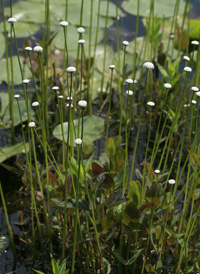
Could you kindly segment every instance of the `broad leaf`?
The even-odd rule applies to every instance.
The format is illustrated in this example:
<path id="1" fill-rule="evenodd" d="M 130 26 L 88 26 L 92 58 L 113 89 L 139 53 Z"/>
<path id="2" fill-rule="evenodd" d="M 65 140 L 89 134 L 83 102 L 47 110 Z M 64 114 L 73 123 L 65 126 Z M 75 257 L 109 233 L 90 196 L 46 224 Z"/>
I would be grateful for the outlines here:
<path id="1" fill-rule="evenodd" d="M 161 18 L 166 17 L 164 18 L 173 16 L 176 3 L 176 1 L 172 0 L 164 1 L 166 0 L 155 0 L 154 3 L 154 15 Z M 130 0 L 128 1 L 124 1 L 122 4 L 122 8 L 128 13 L 133 15 L 137 15 L 137 5 L 138 1 L 134 0 Z M 150 12 L 150 7 L 151 1 L 144 0 L 140 0 L 139 3 L 139 15 L 144 17 L 148 17 Z M 180 3 L 179 7 L 179 11 L 178 13 L 179 15 L 183 14 L 185 5 L 184 0 L 181 0 Z"/>
<path id="2" fill-rule="evenodd" d="M 31 71 L 30 71 L 28 66 L 26 64 L 24 67 L 24 74 L 22 79 L 20 71 L 20 69 L 17 56 L 13 56 L 13 64 L 14 80 L 14 84 L 17 85 L 22 84 L 22 83 L 23 79 L 27 78 L 30 78 L 31 76 Z M 7 78 L 6 63 L 6 59 L 4 58 L 0 60 L 0 81 L 3 81 L 7 83 Z M 20 58 L 21 65 L 23 66 L 23 58 Z M 9 63 L 10 65 L 10 58 L 8 58 Z M 10 80 L 11 82 L 11 78 L 10 76 Z"/>
<path id="3" fill-rule="evenodd" d="M 84 121 L 83 140 L 86 144 L 90 144 L 101 137 L 104 130 L 104 121 L 102 118 L 92 115 L 93 116 L 88 116 L 84 117 Z M 61 126 L 62 125 L 58 125 L 53 131 L 53 135 L 58 139 L 61 141 L 63 141 Z M 63 123 L 64 133 L 65 142 L 67 142 L 68 122 L 64 122 L 66 123 Z M 78 129 L 78 119 L 77 119 L 73 121 L 74 127 L 75 127 L 76 135 L 77 137 Z"/>
<path id="4" fill-rule="evenodd" d="M 5 146 L 0 148 L 0 163 L 11 157 L 16 155 L 18 153 L 25 153 L 24 144 L 22 143 L 17 143 L 19 144 Z M 26 143 L 26 148 L 28 152 L 29 149 L 29 145 L 30 144 Z"/>
<path id="5" fill-rule="evenodd" d="M 0 125 L 6 126 L 7 128 L 10 127 L 10 121 L 9 102 L 9 97 L 7 93 L 0 93 L 0 98 L 2 103 L 2 107 L 0 113 L 0 119 L 1 117 Z M 22 118 L 22 122 L 24 122 L 28 120 L 27 111 L 25 100 L 19 100 L 19 104 Z M 21 122 L 18 105 L 16 100 L 15 99 L 13 107 L 14 109 L 14 125 L 16 126 L 20 124 Z M 30 103 L 28 103 L 29 107 L 29 112 L 31 116 L 34 114 L 34 113 L 30 105 Z"/>

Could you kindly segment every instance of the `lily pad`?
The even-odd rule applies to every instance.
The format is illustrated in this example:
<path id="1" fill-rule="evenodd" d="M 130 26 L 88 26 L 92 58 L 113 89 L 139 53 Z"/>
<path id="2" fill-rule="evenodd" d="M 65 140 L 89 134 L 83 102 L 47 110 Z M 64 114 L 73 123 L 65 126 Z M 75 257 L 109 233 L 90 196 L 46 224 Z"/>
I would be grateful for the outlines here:
<path id="1" fill-rule="evenodd" d="M 10 127 L 10 121 L 9 102 L 9 97 L 7 93 L 0 93 L 1 103 L 2 105 L 0 115 L 0 126 L 9 127 Z M 25 100 L 19 100 L 19 104 L 21 112 L 22 117 L 22 121 L 24 122 L 28 120 L 26 105 Z M 14 125 L 16 126 L 20 124 L 21 123 L 17 101 L 14 101 Z M 29 103 L 29 110 L 31 117 L 34 113 Z"/>
<path id="2" fill-rule="evenodd" d="M 175 7 L 176 1 L 172 0 L 164 1 L 166 0 L 155 0 L 154 3 L 154 14 L 159 17 L 161 18 L 165 17 L 171 17 L 173 16 Z M 124 1 L 122 4 L 122 8 L 128 13 L 132 15 L 137 15 L 137 2 L 139 1 L 134 0 L 130 0 L 128 1 Z M 150 10 L 150 5 L 151 1 L 144 0 L 140 0 L 139 15 L 145 17 L 149 16 Z M 180 0 L 179 11 L 179 15 L 183 14 L 185 5 L 184 0 Z"/>
<path id="3" fill-rule="evenodd" d="M 13 17 L 14 17 L 23 22 L 26 22 L 40 24 L 44 23 L 45 13 L 45 1 L 39 1 L 35 4 L 36 1 L 21 1 L 16 2 L 13 6 Z M 66 0 L 59 0 L 59 6 L 57 0 L 52 0 L 49 5 L 50 13 L 51 24 L 57 23 L 59 26 L 59 20 L 65 20 L 65 8 Z M 68 19 L 67 19 L 70 24 L 76 25 L 80 25 L 80 13 L 81 9 L 80 0 L 69 0 L 68 3 Z M 89 0 L 84 0 L 83 13 L 84 14 L 83 19 L 82 26 L 90 26 L 90 17 L 91 9 L 89 8 L 91 3 Z M 106 9 L 107 1 L 101 1 L 100 18 L 99 26 L 102 27 L 105 25 L 105 21 Z M 116 17 L 116 9 L 114 3 L 109 3 L 109 11 L 108 26 L 112 25 L 112 18 Z M 97 22 L 97 18 L 98 2 L 94 0 L 93 9 L 93 26 L 96 26 Z M 5 14 L 9 17 L 9 8 L 5 8 Z M 122 14 L 120 10 L 117 11 L 120 16 Z"/>
<path id="4" fill-rule="evenodd" d="M 19 153 L 25 153 L 24 143 L 17 143 L 19 144 L 4 146 L 5 147 L 0 147 L 0 163 L 1 163 L 7 159 L 12 158 L 10 157 L 14 156 Z M 29 149 L 29 145 L 30 144 L 26 143 L 26 148 L 28 152 Z"/>
<path id="5" fill-rule="evenodd" d="M 104 130 L 104 120 L 100 117 L 92 115 L 90 116 L 88 116 L 84 117 L 84 122 L 83 139 L 84 143 L 89 144 L 90 144 L 101 137 Z M 63 141 L 61 126 L 62 125 L 58 125 L 53 131 L 53 134 L 58 140 Z M 63 123 L 64 133 L 65 142 L 67 142 L 68 122 L 64 122 L 66 123 Z M 76 135 L 77 137 L 78 127 L 78 119 L 76 119 L 75 121 L 74 119 L 74 124 Z"/>
<path id="6" fill-rule="evenodd" d="M 14 80 L 14 84 L 17 85 L 21 84 L 23 79 L 21 77 L 20 69 L 17 56 L 13 56 L 13 64 Z M 0 82 L 4 81 L 5 82 L 7 83 L 7 79 L 6 64 L 6 59 L 4 58 L 0 60 Z M 30 78 L 31 76 L 31 72 L 26 64 L 25 66 L 24 64 L 24 73 L 23 78 Z M 20 62 L 21 62 L 23 68 L 23 58 L 20 58 Z M 8 58 L 9 62 L 10 65 L 10 58 Z"/>
<path id="7" fill-rule="evenodd" d="M 0 254 L 6 250 L 6 249 L 9 245 L 9 238 L 7 237 L 2 235 L 1 237 L 0 235 Z"/>
<path id="8" fill-rule="evenodd" d="M 79 35 L 77 32 L 77 28 L 73 26 L 70 26 L 67 30 L 67 45 L 69 52 L 71 58 L 71 53 L 72 53 L 76 59 L 78 46 Z M 64 49 L 64 38 L 63 29 L 59 28 L 57 28 L 58 32 L 54 40 L 53 39 L 53 44 L 56 48 L 60 49 Z M 85 40 L 84 49 L 86 57 L 88 56 L 89 44 L 89 30 L 87 27 L 86 30 L 84 34 L 83 33 L 83 37 Z M 93 28 L 92 30 L 91 41 L 91 46 L 90 44 L 91 50 L 91 56 L 93 56 L 95 42 L 96 34 L 96 28 Z M 103 31 L 101 30 L 99 30 L 98 34 L 98 38 L 97 43 L 98 43 L 102 40 L 103 36 Z M 80 57 L 80 52 L 79 54 L 79 59 Z"/>
<path id="9" fill-rule="evenodd" d="M 0 39 L 1 43 L 0 52 L 0 58 L 3 57 L 5 50 L 4 36 L 4 35 L 0 33 Z"/>
<path id="10" fill-rule="evenodd" d="M 26 36 L 34 35 L 40 28 L 40 24 L 24 22 L 20 22 L 20 23 L 15 24 L 15 29 L 16 37 L 19 38 L 28 37 Z M 10 25 L 6 24 L 6 30 L 9 36 L 10 30 Z M 3 23 L 0 23 L 0 31 L 3 32 Z M 17 20 L 18 15 L 16 15 L 15 17 Z M 1 38 L 0 39 L 2 42 Z"/>

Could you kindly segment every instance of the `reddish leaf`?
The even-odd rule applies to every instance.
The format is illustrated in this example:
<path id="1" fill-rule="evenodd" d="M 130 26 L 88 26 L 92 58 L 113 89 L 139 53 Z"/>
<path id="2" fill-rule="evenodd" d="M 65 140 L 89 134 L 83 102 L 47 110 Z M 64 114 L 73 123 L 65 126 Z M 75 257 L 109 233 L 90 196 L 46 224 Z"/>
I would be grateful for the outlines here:
<path id="1" fill-rule="evenodd" d="M 144 209 L 145 209 L 151 205 L 153 205 L 154 202 L 149 202 L 151 203 L 142 204 L 144 205 L 140 206 L 138 210 L 140 214 Z"/>
<path id="2" fill-rule="evenodd" d="M 95 176 L 96 175 L 100 174 L 106 171 L 105 170 L 105 169 L 98 164 L 94 162 L 92 164 L 92 170 Z"/>

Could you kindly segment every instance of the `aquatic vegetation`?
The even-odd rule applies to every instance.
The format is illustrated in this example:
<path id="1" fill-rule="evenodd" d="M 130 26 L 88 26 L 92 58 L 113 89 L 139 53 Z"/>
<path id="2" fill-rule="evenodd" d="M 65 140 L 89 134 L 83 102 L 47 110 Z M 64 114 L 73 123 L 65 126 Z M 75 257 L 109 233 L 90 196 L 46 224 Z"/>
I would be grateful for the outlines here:
<path id="1" fill-rule="evenodd" d="M 12 249 L 13 259 L 11 267 L 15 270 L 18 263 L 23 267 L 25 273 L 116 273 L 134 274 L 157 273 L 197 273 L 200 269 L 199 246 L 199 219 L 200 185 L 199 180 L 200 150 L 199 146 L 200 132 L 199 101 L 200 72 L 199 21 L 191 18 L 191 0 L 161 1 L 129 0 L 122 3 L 97 0 L 60 0 L 59 6 L 56 0 L 20 0 L 6 8 L 1 0 L 2 18 L 0 25 L 0 39 L 2 46 L 0 50 L 0 79 L 4 84 L 0 93 L 1 102 L 0 113 L 1 138 L 0 159 L 0 190 L 2 209 L 8 233 L 0 236 L 0 256 L 4 257 L 5 251 Z M 131 27 L 135 37 L 121 33 L 121 18 L 128 16 L 125 12 L 135 15 L 135 24 Z M 19 232 L 13 229 L 14 225 L 9 217 L 13 205 Z M 139 27 L 142 23 L 147 33 L 139 38 Z M 5 179 L 4 175 L 8 170 L 11 180 Z M 0 268 L 7 267 L 6 261 Z"/>

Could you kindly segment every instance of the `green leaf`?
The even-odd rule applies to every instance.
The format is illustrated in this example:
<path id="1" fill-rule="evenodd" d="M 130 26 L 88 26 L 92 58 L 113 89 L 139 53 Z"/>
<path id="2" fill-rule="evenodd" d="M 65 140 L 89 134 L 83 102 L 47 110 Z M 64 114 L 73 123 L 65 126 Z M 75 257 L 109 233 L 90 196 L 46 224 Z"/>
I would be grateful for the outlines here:
<path id="1" fill-rule="evenodd" d="M 0 254 L 6 250 L 6 249 L 9 245 L 9 238 L 5 236 L 1 235 L 0 238 Z"/>
<path id="2" fill-rule="evenodd" d="M 190 28 L 189 36 L 191 40 L 199 40 L 200 26 L 200 20 L 198 20 L 190 19 L 189 22 L 189 30 Z"/>
<path id="3" fill-rule="evenodd" d="M 114 218 L 112 210 L 110 210 L 100 221 L 97 226 L 99 234 L 100 233 L 104 233 L 111 229 L 111 228 L 114 224 Z"/>
<path id="4" fill-rule="evenodd" d="M 31 36 L 29 35 L 34 35 L 40 28 L 40 24 L 38 24 L 35 22 L 18 22 L 20 23 L 15 24 L 15 29 L 16 37 L 19 38 L 25 38 Z M 10 24 L 6 24 L 6 30 L 9 34 L 10 32 Z M 4 30 L 3 23 L 0 23 L 0 31 L 3 32 Z"/>
<path id="5" fill-rule="evenodd" d="M 34 269 L 35 272 L 41 274 L 45 274 L 45 273 Z"/>
<path id="6" fill-rule="evenodd" d="M 166 82 L 169 82 L 170 81 L 170 77 L 167 71 L 159 64 L 157 64 L 160 71 Z"/>
<path id="7" fill-rule="evenodd" d="M 17 56 L 13 56 L 13 64 L 14 80 L 14 84 L 17 85 L 22 84 L 22 81 L 20 69 Z M 3 57 L 0 61 L 0 81 L 3 81 L 7 83 L 7 78 L 6 63 L 6 59 L 4 58 Z M 24 73 L 23 78 L 30 78 L 31 76 L 31 72 L 28 66 L 29 65 L 24 65 Z M 20 61 L 23 67 L 23 58 L 20 57 Z M 8 61 L 10 65 L 10 58 L 8 58 Z M 11 76 L 10 79 L 11 81 Z"/>
<path id="8" fill-rule="evenodd" d="M 132 228 L 138 228 L 139 222 L 139 214 L 136 204 L 133 202 L 128 202 L 126 205 L 126 207 L 124 211 L 123 210 L 122 220 L 125 225 Z"/>
<path id="9" fill-rule="evenodd" d="M 144 248 L 138 250 L 137 251 L 132 258 L 127 261 L 129 262 L 127 262 L 117 253 L 113 251 L 112 252 L 115 257 L 124 265 L 130 265 L 134 263 L 137 259 L 141 253 Z"/>
<path id="10" fill-rule="evenodd" d="M 109 174 L 105 174 L 105 178 L 102 183 L 103 184 L 103 188 L 106 190 L 110 190 L 109 191 L 114 188 L 115 184 L 114 180 L 113 179 Z"/>
<path id="11" fill-rule="evenodd" d="M 22 143 L 17 143 L 19 144 L 4 146 L 5 147 L 0 147 L 0 163 L 11 157 L 16 155 L 18 153 L 25 153 L 24 144 Z M 29 145 L 30 144 L 26 143 L 26 148 L 28 152 L 29 149 Z"/>
<path id="12" fill-rule="evenodd" d="M 155 0 L 154 3 L 154 15 L 161 18 L 166 17 L 164 18 L 173 16 L 175 7 L 176 1 L 172 0 L 164 1 L 166 0 Z M 122 8 L 128 13 L 133 15 L 137 15 L 137 2 L 139 1 L 134 0 L 130 0 L 128 1 L 124 1 L 122 4 Z M 150 7 L 151 1 L 144 0 L 140 0 L 139 2 L 140 6 L 139 7 L 139 15 L 144 17 L 148 17 L 150 12 Z M 180 3 L 179 10 L 178 14 L 180 15 L 183 14 L 185 5 L 184 0 L 181 0 Z"/>
<path id="13" fill-rule="evenodd" d="M 141 253 L 144 248 L 140 249 L 139 248 L 131 259 L 129 259 L 129 261 L 125 264 L 129 265 L 133 264 L 137 259 Z"/>
<path id="14" fill-rule="evenodd" d="M 116 149 L 115 145 L 114 138 L 109 138 L 108 140 L 106 149 L 108 158 L 111 163 L 114 159 L 116 154 Z"/>
<path id="15" fill-rule="evenodd" d="M 1 117 L 0 125 L 6 126 L 8 129 L 10 126 L 10 121 L 9 102 L 9 97 L 7 93 L 0 93 L 0 97 L 2 104 L 2 108 L 0 112 L 0 119 Z M 27 111 L 25 100 L 18 100 L 19 104 L 22 118 L 23 123 L 24 122 L 28 120 Z M 18 105 L 16 100 L 15 99 L 13 107 L 14 109 L 14 125 L 16 126 L 20 124 L 21 122 Z M 34 113 L 30 105 L 30 103 L 28 103 L 29 111 L 29 112 L 32 117 Z"/>
<path id="16" fill-rule="evenodd" d="M 113 251 L 112 250 L 113 255 L 124 265 L 126 265 L 126 261 L 117 253 Z"/>
<path id="17" fill-rule="evenodd" d="M 170 60 L 168 63 L 168 71 L 171 79 L 172 78 L 173 78 L 174 75 L 176 71 L 175 72 L 175 68 L 172 62 Z"/>
<path id="18" fill-rule="evenodd" d="M 141 197 L 140 198 L 141 188 L 140 183 L 137 181 L 138 182 L 134 181 L 130 181 L 129 185 L 129 189 L 128 193 L 129 201 L 131 202 L 135 202 L 138 207 L 140 205 L 140 201 Z"/>
<path id="19" fill-rule="evenodd" d="M 84 121 L 83 140 L 85 143 L 89 145 L 90 144 L 101 137 L 104 130 L 104 120 L 101 118 L 97 116 L 91 115 L 92 116 L 88 116 L 84 117 Z M 53 130 L 53 134 L 58 140 L 63 141 L 62 133 L 61 129 L 61 125 L 59 125 Z M 63 123 L 64 133 L 65 142 L 67 142 L 68 122 L 64 122 L 66 123 Z M 73 121 L 75 130 L 76 132 L 76 137 L 78 133 L 78 119 L 77 119 Z"/>
<path id="20" fill-rule="evenodd" d="M 57 198 L 52 198 L 51 200 L 57 208 L 59 210 L 62 212 L 64 212 L 65 202 L 66 201 L 62 201 L 62 202 L 56 199 Z M 78 204 L 78 208 L 84 210 L 90 210 L 89 203 L 88 201 L 79 199 Z M 74 209 L 76 208 L 76 199 L 72 198 L 73 199 L 68 199 L 67 202 L 67 208 Z"/>

